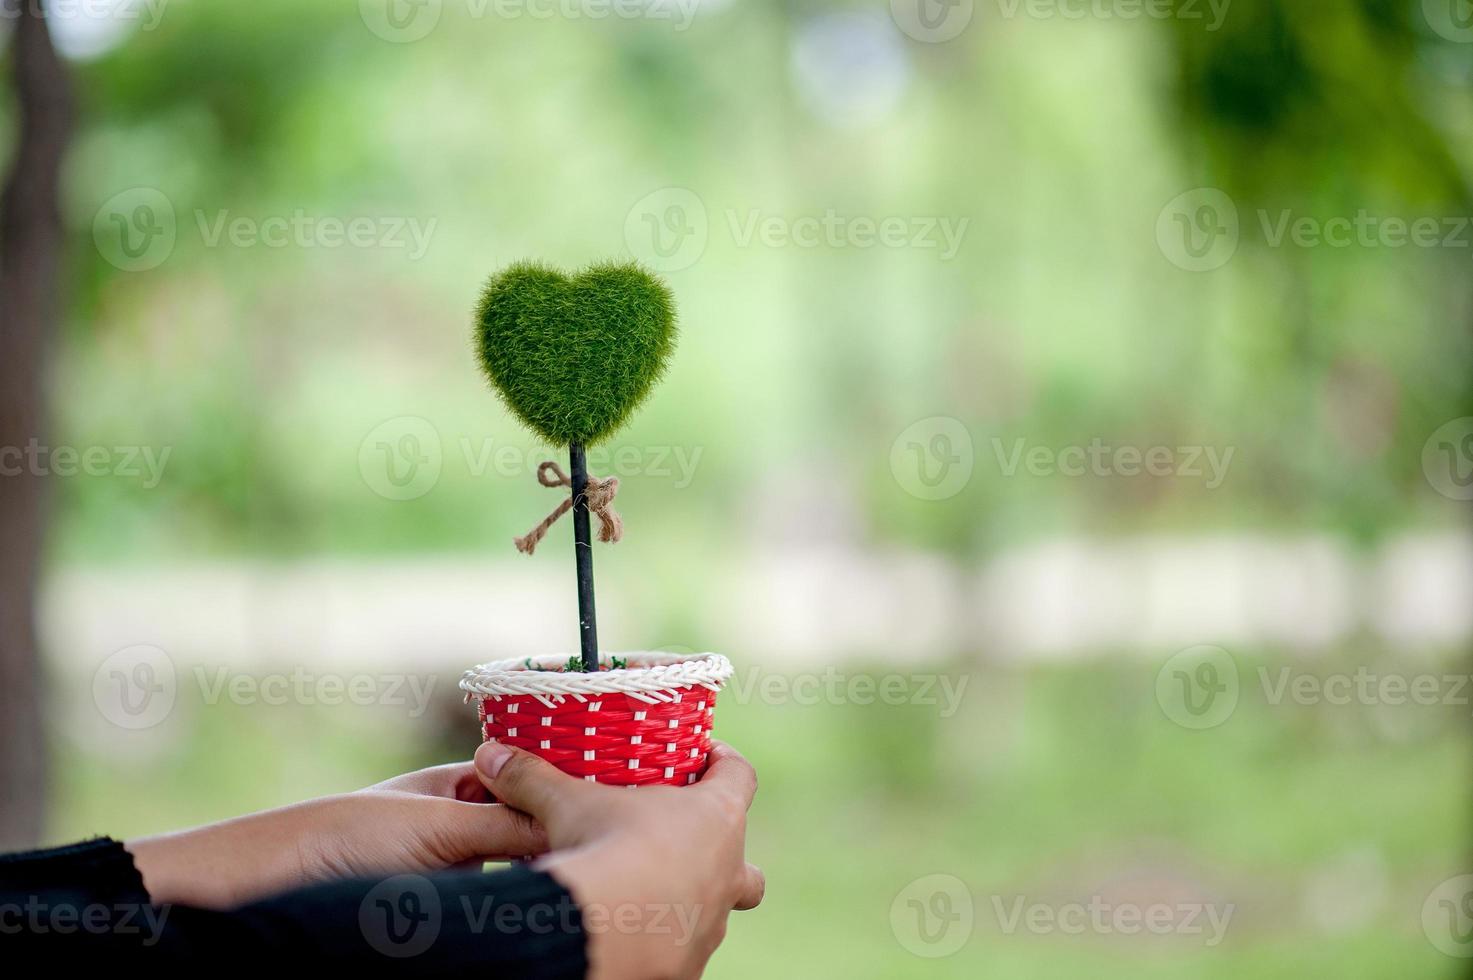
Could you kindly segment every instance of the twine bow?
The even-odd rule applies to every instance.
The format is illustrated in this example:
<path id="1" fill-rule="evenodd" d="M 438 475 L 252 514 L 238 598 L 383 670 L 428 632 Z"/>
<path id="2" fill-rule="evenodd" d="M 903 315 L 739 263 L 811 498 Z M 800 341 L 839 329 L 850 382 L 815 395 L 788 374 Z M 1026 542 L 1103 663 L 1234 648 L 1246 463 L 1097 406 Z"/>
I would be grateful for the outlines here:
<path id="1" fill-rule="evenodd" d="M 589 511 L 599 519 L 599 540 L 606 543 L 619 542 L 623 531 L 622 520 L 612 504 L 618 488 L 618 479 L 614 477 L 600 478 L 589 476 L 583 497 L 586 501 Z M 552 525 L 574 505 L 571 495 L 566 498 L 538 525 L 526 535 L 513 539 L 519 552 L 530 555 Z M 538 466 L 537 477 L 540 484 L 547 488 L 571 487 L 571 480 L 555 461 L 544 461 Z"/>

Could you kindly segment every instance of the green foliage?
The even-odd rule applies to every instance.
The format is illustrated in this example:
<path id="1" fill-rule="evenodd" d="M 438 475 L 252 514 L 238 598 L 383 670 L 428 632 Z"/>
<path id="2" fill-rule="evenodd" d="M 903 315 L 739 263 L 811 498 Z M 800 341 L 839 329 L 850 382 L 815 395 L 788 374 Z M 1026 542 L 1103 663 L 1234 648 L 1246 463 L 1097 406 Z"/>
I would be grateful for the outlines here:
<path id="1" fill-rule="evenodd" d="M 1446 420 L 1472 414 L 1473 311 L 1465 248 L 1268 247 L 1262 217 L 1465 216 L 1448 154 L 1464 168 L 1473 128 L 1466 49 L 1429 28 L 1419 0 L 1235 0 L 1218 31 L 1187 15 L 1125 31 L 1119 21 L 1037 22 L 1000 53 L 973 29 L 934 52 L 911 45 L 902 105 L 931 106 L 873 123 L 878 156 L 838 168 L 809 168 L 810 159 L 849 159 L 856 133 L 786 107 L 795 92 L 786 59 L 800 18 L 778 3 L 754 4 L 736 32 L 543 31 L 536 22 L 475 20 L 448 3 L 440 26 L 411 47 L 377 42 L 353 6 L 264 3 L 170 5 L 156 30 L 137 30 L 102 57 L 72 63 L 80 105 L 67 182 L 68 324 L 56 357 L 57 400 L 55 444 L 173 448 L 164 480 L 151 491 L 130 476 L 57 480 L 53 551 L 64 560 L 462 551 L 527 531 L 526 489 L 486 477 L 503 451 L 535 458 L 539 448 L 487 402 L 458 331 L 428 335 L 405 324 L 472 306 L 466 286 L 493 271 L 480 256 L 536 255 L 569 270 L 591 255 L 624 255 L 627 211 L 661 174 L 761 221 L 846 211 L 865 220 L 917 208 L 971 222 L 961 252 L 945 263 L 934 248 L 744 247 L 714 224 L 704 259 L 680 283 L 681 312 L 703 324 L 684 341 L 679 371 L 590 467 L 608 473 L 619 450 L 645 450 L 631 520 L 657 514 L 670 535 L 709 534 L 712 550 L 745 549 L 751 526 L 729 519 L 737 499 L 768 487 L 771 468 L 822 445 L 856 491 L 854 519 L 869 541 L 943 550 L 971 561 L 1039 534 L 1318 529 L 1369 534 L 1457 516 L 1422 477 L 1422 444 Z M 1017 448 L 1087 446 L 1097 436 L 1109 444 L 1237 447 L 1230 477 L 1216 491 L 1186 477 L 1003 478 L 994 461 Z M 1164 260 L 1149 226 L 1173 195 L 1207 185 L 1227 191 L 1240 209 L 1242 247 L 1223 270 L 1186 277 Z M 443 469 L 430 494 L 392 506 L 343 461 L 388 414 L 422 416 L 444 437 Z M 385 229 L 383 248 L 237 246 L 216 222 L 289 219 L 438 218 L 427 260 L 413 263 Z M 902 490 L 884 450 L 911 421 L 939 413 L 969 426 L 977 469 L 962 495 L 940 504 Z M 143 274 L 116 268 L 93 239 L 101 205 L 127 187 L 155 187 L 172 201 L 178 241 L 166 262 Z M 359 463 L 409 476 L 429 448 L 375 434 Z M 686 588 L 678 560 L 646 538 L 622 546 L 663 589 Z M 486 127 L 484 105 L 459 97 L 467 83 L 518 90 Z M 704 625 L 695 594 L 662 610 L 680 636 Z M 1045 192 L 978 196 L 978 186 L 1028 186 Z M 554 67 L 575 62 L 602 68 L 570 80 Z M 674 443 L 676 456 L 656 457 L 650 439 Z M 741 131 L 737 151 L 715 131 Z M 928 147 L 919 167 L 902 150 Z"/>
<path id="2" fill-rule="evenodd" d="M 530 657 L 524 658 L 523 665 L 525 670 L 552 672 L 583 672 L 583 665 L 581 655 L 573 654 L 562 666 L 544 668 L 536 664 Z M 628 667 L 627 658 L 622 658 L 617 655 L 611 655 L 608 664 L 600 664 L 600 670 L 613 670 L 624 669 Z"/>
<path id="3" fill-rule="evenodd" d="M 518 262 L 489 279 L 476 312 L 476 341 L 482 367 L 510 410 L 538 435 L 556 445 L 598 443 L 620 427 L 662 374 L 675 343 L 675 318 L 672 294 L 660 280 L 636 264 L 599 263 L 572 277 L 537 262 Z"/>
<path id="4" fill-rule="evenodd" d="M 628 668 L 627 659 L 612 654 L 607 664 L 601 663 L 598 670 L 616 670 Z M 581 656 L 576 654 L 571 656 L 562 668 L 563 672 L 585 672 Z"/>
<path id="5" fill-rule="evenodd" d="M 1326 188 L 1342 190 L 1357 207 L 1389 187 L 1436 206 L 1468 206 L 1461 162 L 1442 128 L 1445 104 L 1426 98 L 1426 78 L 1413 68 L 1427 59 L 1432 47 L 1419 43 L 1414 25 L 1423 18 L 1401 0 L 1359 0 L 1327 5 L 1307 5 L 1295 0 L 1249 0 L 1235 4 L 1218 31 L 1206 31 L 1185 16 L 1173 20 L 1177 99 L 1195 138 L 1182 142 L 1188 149 L 1207 148 L 1220 171 L 1214 178 L 1235 192 L 1279 195 Z M 1347 158 L 1357 161 L 1353 169 L 1341 166 Z M 1189 0 L 1177 0 L 1179 10 L 1186 9 Z"/>

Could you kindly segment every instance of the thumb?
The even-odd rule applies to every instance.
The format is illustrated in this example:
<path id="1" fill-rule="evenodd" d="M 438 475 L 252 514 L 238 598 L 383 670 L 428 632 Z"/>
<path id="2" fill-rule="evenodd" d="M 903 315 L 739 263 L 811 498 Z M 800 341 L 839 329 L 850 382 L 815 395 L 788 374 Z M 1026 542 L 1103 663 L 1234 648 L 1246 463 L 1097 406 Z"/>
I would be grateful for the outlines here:
<path id="1" fill-rule="evenodd" d="M 502 860 L 544 854 L 548 849 L 547 835 L 539 823 L 523 811 L 504 805 L 463 802 L 456 799 L 415 799 L 423 808 L 416 812 L 416 824 L 438 848 L 437 853 L 448 865 L 455 866 L 468 861 Z"/>
<path id="2" fill-rule="evenodd" d="M 532 816 L 548 829 L 560 824 L 559 815 L 564 814 L 586 791 L 585 783 L 575 777 L 561 772 L 544 760 L 523 750 L 488 740 L 477 749 L 474 761 L 478 778 L 495 799 Z"/>

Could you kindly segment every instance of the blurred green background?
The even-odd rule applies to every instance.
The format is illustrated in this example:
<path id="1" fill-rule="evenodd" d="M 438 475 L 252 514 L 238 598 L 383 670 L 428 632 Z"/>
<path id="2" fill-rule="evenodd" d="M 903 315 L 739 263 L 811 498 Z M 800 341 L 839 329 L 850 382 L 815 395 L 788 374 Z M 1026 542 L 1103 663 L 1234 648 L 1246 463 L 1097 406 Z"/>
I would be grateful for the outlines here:
<path id="1" fill-rule="evenodd" d="M 662 272 L 679 300 L 682 335 L 670 376 L 592 470 L 619 474 L 627 540 L 597 553 L 602 638 L 609 649 L 718 649 L 752 676 L 938 677 L 966 685 L 958 707 L 724 695 L 717 730 L 753 758 L 762 779 L 749 848 L 770 879 L 763 908 L 737 917 L 710 976 L 1450 977 L 1466 962 L 1438 947 L 1438 885 L 1467 869 L 1468 704 L 1445 678 L 1466 675 L 1473 559 L 1464 524 L 1473 458 L 1472 237 L 1473 35 L 1466 0 L 1071 2 L 894 0 L 891 5 L 652 0 L 622 17 L 591 0 L 550 4 L 161 0 L 51 18 L 77 87 L 81 118 L 65 174 L 68 241 L 65 324 L 50 379 L 54 445 L 109 448 L 110 472 L 56 479 L 41 609 L 58 754 L 51 838 L 158 830 L 353 787 L 473 750 L 474 718 L 453 687 L 459 669 L 483 659 L 572 649 L 576 619 L 565 526 L 533 560 L 510 546 L 556 502 L 533 479 L 539 448 L 488 393 L 470 354 L 469 312 L 488 273 L 523 256 L 569 266 L 631 256 Z M 408 672 L 436 682 L 425 707 L 208 702 L 192 670 L 222 664 L 242 676 Z M 1006 926 L 1017 898 L 1057 913 L 1073 903 L 1233 909 L 1220 943 L 1184 927 L 1159 935 Z M 136 643 L 166 650 L 180 683 L 167 719 L 130 730 L 94 703 L 99 663 Z M 1435 705 L 1274 701 L 1262 678 L 1348 675 L 1365 666 L 1382 676 L 1439 678 Z M 1242 684 L 1230 717 L 1199 729 L 1171 703 L 1169 659 L 1203 643 L 1222 647 Z M 1467 953 L 1468 911 L 1451 903 L 1452 948 Z M 155 479 L 123 467 L 123 446 L 160 462 Z M 1169 448 L 1169 472 L 1140 472 L 1140 454 Z M 1067 470 L 1097 445 L 1106 464 Z"/>

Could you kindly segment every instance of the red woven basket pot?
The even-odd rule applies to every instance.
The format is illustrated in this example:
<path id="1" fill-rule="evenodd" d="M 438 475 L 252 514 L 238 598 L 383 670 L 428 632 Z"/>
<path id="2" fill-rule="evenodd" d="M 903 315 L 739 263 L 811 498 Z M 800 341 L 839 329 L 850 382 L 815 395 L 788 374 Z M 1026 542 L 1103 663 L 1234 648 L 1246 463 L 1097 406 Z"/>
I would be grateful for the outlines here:
<path id="1" fill-rule="evenodd" d="M 608 670 L 609 658 L 602 659 L 605 668 L 596 673 L 564 672 L 567 657 L 549 656 L 496 661 L 468 670 L 458 686 L 477 702 L 483 740 L 494 740 L 532 752 L 564 771 L 597 782 L 618 785 L 684 785 L 695 781 L 704 766 L 710 747 L 716 695 L 733 674 L 728 658 L 714 654 L 691 655 L 629 654 L 626 667 Z"/>

